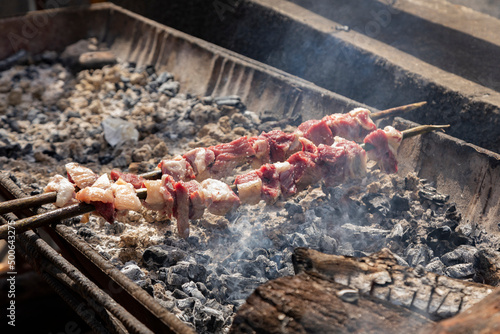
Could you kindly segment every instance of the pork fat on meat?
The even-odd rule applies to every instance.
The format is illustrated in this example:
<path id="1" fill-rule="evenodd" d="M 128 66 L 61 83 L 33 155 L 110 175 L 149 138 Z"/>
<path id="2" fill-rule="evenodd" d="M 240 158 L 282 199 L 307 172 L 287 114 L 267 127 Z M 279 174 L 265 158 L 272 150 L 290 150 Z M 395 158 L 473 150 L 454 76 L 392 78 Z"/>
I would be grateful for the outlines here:
<path id="1" fill-rule="evenodd" d="M 56 200 L 55 205 L 57 207 L 62 207 L 72 202 L 75 197 L 75 185 L 69 181 L 64 177 L 60 175 L 54 175 L 50 180 L 50 181 L 44 189 L 44 192 L 57 192 Z"/>
<path id="2" fill-rule="evenodd" d="M 77 163 L 69 163 L 65 165 L 69 181 L 75 184 L 78 188 L 82 189 L 91 186 L 99 177 L 90 169 L 82 166 Z"/>
<path id="3" fill-rule="evenodd" d="M 114 196 L 110 181 L 107 174 L 104 174 L 96 180 L 92 186 L 81 189 L 76 195 L 76 199 L 83 202 L 94 205 L 98 213 L 105 219 L 109 222 L 113 223 L 116 217 L 116 213 L 114 203 Z"/>

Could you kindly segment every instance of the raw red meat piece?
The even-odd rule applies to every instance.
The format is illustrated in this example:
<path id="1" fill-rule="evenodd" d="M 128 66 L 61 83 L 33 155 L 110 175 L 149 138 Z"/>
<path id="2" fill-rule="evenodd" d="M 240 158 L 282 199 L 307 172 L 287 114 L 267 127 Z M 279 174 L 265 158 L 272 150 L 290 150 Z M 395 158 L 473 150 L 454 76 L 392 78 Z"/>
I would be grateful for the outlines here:
<path id="1" fill-rule="evenodd" d="M 166 174 L 162 176 L 162 189 L 161 189 L 165 205 L 163 210 L 165 214 L 166 214 L 170 217 L 174 211 L 174 207 L 176 199 L 175 185 L 175 181 L 172 176 Z"/>
<path id="2" fill-rule="evenodd" d="M 287 134 L 282 131 L 278 130 L 274 130 L 267 133 L 262 133 L 261 136 L 267 138 L 270 148 L 270 158 L 271 162 L 283 161 L 293 152 L 300 149 L 300 142 L 298 141 L 299 135 L 296 133 Z"/>
<path id="3" fill-rule="evenodd" d="M 189 162 L 194 171 L 196 175 L 197 179 L 204 179 L 209 177 L 209 172 L 205 173 L 208 169 L 215 161 L 215 155 L 213 150 L 202 148 L 196 148 L 183 155 L 183 158 Z"/>
<path id="4" fill-rule="evenodd" d="M 194 180 L 184 183 L 184 186 L 188 189 L 189 203 L 189 219 L 199 219 L 203 216 L 205 209 L 205 205 L 203 197 L 200 191 L 200 183 Z"/>
<path id="5" fill-rule="evenodd" d="M 252 204 L 256 204 L 260 202 L 261 198 L 262 185 L 262 181 L 261 176 L 263 174 L 258 171 L 251 171 L 247 173 L 236 177 L 234 183 L 237 187 L 239 197 L 242 203 Z"/>
<path id="6" fill-rule="evenodd" d="M 370 112 L 367 109 L 357 108 L 345 114 L 334 114 L 325 116 L 322 120 L 329 126 L 333 136 L 339 136 L 349 140 L 357 141 L 358 142 L 362 141 L 365 136 L 376 129 L 376 126 L 369 117 Z"/>
<path id="7" fill-rule="evenodd" d="M 112 224 L 113 224 L 116 218 L 116 212 L 115 208 L 114 203 L 105 203 L 97 201 L 91 201 L 90 204 L 94 205 L 95 208 L 98 213 L 108 222 Z"/>
<path id="8" fill-rule="evenodd" d="M 176 199 L 176 203 L 174 215 L 177 221 L 177 226 L 178 232 L 181 237 L 185 239 L 189 236 L 189 192 L 184 182 L 177 182 L 175 185 Z"/>
<path id="9" fill-rule="evenodd" d="M 207 179 L 200 183 L 203 198 L 206 205 L 207 210 L 213 214 L 218 215 L 224 215 L 230 211 L 237 207 L 241 204 L 238 197 L 227 184 L 221 181 L 214 179 Z"/>
<path id="10" fill-rule="evenodd" d="M 208 150 L 214 151 L 215 161 L 210 170 L 211 174 L 217 177 L 222 177 L 230 174 L 233 169 L 240 164 L 246 162 L 251 157 L 255 155 L 255 151 L 246 136 L 245 136 L 231 142 L 209 147 Z"/>
<path id="11" fill-rule="evenodd" d="M 262 184 L 261 195 L 263 200 L 268 204 L 272 204 L 276 202 L 281 193 L 280 188 L 280 177 L 278 172 L 276 168 L 273 164 L 266 164 L 260 168 L 257 172 L 260 176 L 262 180 Z"/>
<path id="12" fill-rule="evenodd" d="M 131 184 L 133 185 L 135 189 L 139 189 L 145 186 L 144 185 L 143 183 L 145 180 L 144 178 L 135 174 L 129 173 L 124 173 L 116 170 L 112 170 L 110 174 L 112 181 L 116 181 L 120 178 L 126 182 Z"/>
<path id="13" fill-rule="evenodd" d="M 304 137 L 309 140 L 316 145 L 322 144 L 329 145 L 333 144 L 334 140 L 331 129 L 324 120 L 309 120 L 299 125 L 298 130 L 301 131 Z"/>
<path id="14" fill-rule="evenodd" d="M 255 152 L 255 156 L 252 160 L 252 168 L 258 168 L 264 164 L 270 162 L 270 146 L 267 138 L 263 136 L 258 136 L 256 137 L 251 137 L 248 139 L 250 144 Z"/>
<path id="15" fill-rule="evenodd" d="M 388 137 L 385 131 L 381 129 L 379 129 L 367 135 L 364 141 L 365 144 L 369 144 L 372 146 L 367 152 L 369 158 L 377 162 L 381 170 L 387 173 L 396 173 L 398 170 L 397 161 L 394 150 L 390 147 Z"/>
<path id="16" fill-rule="evenodd" d="M 320 179 L 321 175 L 317 170 L 315 161 L 316 157 L 312 154 L 307 152 L 296 152 L 287 161 L 291 164 L 291 168 L 281 173 L 280 174 L 281 191 L 284 197 L 288 197 L 296 193 L 299 186 L 311 184 Z"/>
<path id="17" fill-rule="evenodd" d="M 176 181 L 184 181 L 194 179 L 196 175 L 195 174 L 193 169 L 188 161 L 180 156 L 170 160 L 162 160 L 157 167 L 161 168 L 163 174 L 171 175 Z"/>
<path id="18" fill-rule="evenodd" d="M 318 149 L 316 145 L 309 140 L 305 138 L 299 138 L 299 140 L 302 144 L 302 151 L 314 154 L 316 154 L 318 153 Z"/>
<path id="19" fill-rule="evenodd" d="M 317 162 L 322 174 L 323 180 L 327 186 L 336 186 L 341 183 L 346 179 L 346 174 L 345 169 L 348 159 L 347 151 L 342 147 L 338 147 L 323 145 L 318 145 L 318 157 Z"/>

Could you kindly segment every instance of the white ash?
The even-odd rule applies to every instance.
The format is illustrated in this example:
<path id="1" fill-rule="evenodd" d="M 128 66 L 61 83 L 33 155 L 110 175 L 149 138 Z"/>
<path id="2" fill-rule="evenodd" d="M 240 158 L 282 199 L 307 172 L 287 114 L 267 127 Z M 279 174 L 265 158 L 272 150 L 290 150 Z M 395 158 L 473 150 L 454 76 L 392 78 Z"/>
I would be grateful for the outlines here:
<path id="1" fill-rule="evenodd" d="M 79 217 L 66 221 L 77 233 L 126 275 L 151 294 L 158 302 L 201 333 L 222 333 L 228 330 L 235 311 L 256 287 L 268 280 L 293 274 L 291 258 L 294 247 L 310 247 L 326 253 L 360 256 L 388 247 L 395 253 L 401 263 L 468 280 L 481 280 L 483 268 L 476 261 L 478 254 L 495 262 L 499 254 L 482 251 L 493 244 L 474 222 L 462 222 L 458 211 L 445 195 L 439 194 L 433 186 L 415 175 L 383 175 L 371 164 L 367 178 L 332 188 L 315 185 L 291 199 L 267 206 L 263 203 L 252 206 L 245 205 L 225 217 L 206 214 L 203 219 L 192 222 L 191 235 L 187 240 L 179 239 L 174 222 L 152 211 L 128 212 L 111 225 L 93 214 L 85 224 Z M 239 97 L 201 97 L 179 94 L 179 85 L 169 72 L 156 73 L 153 67 L 139 67 L 121 62 L 101 69 L 81 71 L 75 74 L 57 62 L 16 66 L 0 74 L 0 169 L 10 172 L 12 178 L 29 194 L 39 193 L 53 174 L 64 174 L 64 163 L 77 161 L 99 173 L 109 172 L 113 168 L 138 173 L 151 171 L 162 158 L 181 154 L 194 147 L 204 147 L 230 141 L 244 135 L 251 136 L 297 120 L 281 120 L 264 112 L 262 117 L 246 109 Z M 137 130 L 139 136 L 123 136 L 113 147 L 107 139 L 102 124 L 118 117 Z"/>

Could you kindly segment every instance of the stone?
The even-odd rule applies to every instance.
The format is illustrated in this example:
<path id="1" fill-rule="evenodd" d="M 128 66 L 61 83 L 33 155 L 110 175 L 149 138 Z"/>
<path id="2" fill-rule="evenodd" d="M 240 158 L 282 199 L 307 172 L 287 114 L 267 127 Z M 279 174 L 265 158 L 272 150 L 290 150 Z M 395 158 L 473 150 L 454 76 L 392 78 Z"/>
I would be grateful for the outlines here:
<path id="1" fill-rule="evenodd" d="M 131 123 L 122 119 L 110 117 L 108 117 L 103 120 L 101 124 L 103 128 L 104 132 L 104 136 L 107 142 L 113 147 L 118 146 L 130 140 L 133 142 L 137 142 L 139 138 L 139 132 L 135 128 L 135 126 Z"/>

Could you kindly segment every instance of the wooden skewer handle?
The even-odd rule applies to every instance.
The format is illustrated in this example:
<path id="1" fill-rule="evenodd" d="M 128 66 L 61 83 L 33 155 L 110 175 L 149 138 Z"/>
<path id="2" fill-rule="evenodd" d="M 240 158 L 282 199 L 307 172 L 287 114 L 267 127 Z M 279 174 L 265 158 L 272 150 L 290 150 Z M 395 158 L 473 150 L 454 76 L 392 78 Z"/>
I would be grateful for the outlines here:
<path id="1" fill-rule="evenodd" d="M 422 102 L 414 103 L 402 106 L 400 106 L 389 109 L 384 110 L 377 113 L 374 113 L 369 116 L 374 120 L 390 116 L 394 116 L 396 114 L 403 112 L 408 112 L 421 107 L 427 104 L 427 102 L 423 101 Z"/>

